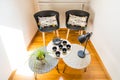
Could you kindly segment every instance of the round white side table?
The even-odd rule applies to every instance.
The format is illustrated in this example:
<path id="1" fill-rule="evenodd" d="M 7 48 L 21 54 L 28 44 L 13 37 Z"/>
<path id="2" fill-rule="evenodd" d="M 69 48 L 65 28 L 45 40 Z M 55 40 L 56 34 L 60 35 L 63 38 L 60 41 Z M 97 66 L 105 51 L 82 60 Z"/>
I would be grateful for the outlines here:
<path id="1" fill-rule="evenodd" d="M 80 50 L 84 50 L 84 47 L 81 46 L 77 44 L 72 44 L 72 47 L 71 54 L 70 54 L 63 58 L 63 60 L 67 66 L 68 65 L 70 67 L 77 69 L 81 69 L 85 68 L 90 64 L 91 58 L 91 57 L 88 51 L 87 50 L 86 48 L 85 53 L 86 54 L 85 58 L 80 58 L 78 55 L 78 51 Z M 65 68 L 64 67 L 64 69 L 65 69 Z M 63 72 L 64 72 L 64 71 L 63 70 Z"/>

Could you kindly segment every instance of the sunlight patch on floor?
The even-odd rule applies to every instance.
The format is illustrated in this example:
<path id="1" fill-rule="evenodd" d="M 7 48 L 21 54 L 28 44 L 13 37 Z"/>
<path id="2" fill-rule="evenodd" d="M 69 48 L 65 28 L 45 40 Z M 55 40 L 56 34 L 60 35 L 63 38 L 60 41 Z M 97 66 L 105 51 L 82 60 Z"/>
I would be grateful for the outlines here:
<path id="1" fill-rule="evenodd" d="M 63 79 L 62 75 L 60 78 L 59 76 L 59 80 L 63 80 Z"/>
<path id="2" fill-rule="evenodd" d="M 5 52 L 4 54 L 6 54 L 8 58 L 10 64 L 9 68 L 10 66 L 12 70 L 16 69 L 22 65 L 23 65 L 24 62 L 26 57 L 26 51 L 24 39 L 23 33 L 21 29 L 17 29 L 10 26 L 6 26 L 0 25 L 0 35 L 3 45 Z"/>

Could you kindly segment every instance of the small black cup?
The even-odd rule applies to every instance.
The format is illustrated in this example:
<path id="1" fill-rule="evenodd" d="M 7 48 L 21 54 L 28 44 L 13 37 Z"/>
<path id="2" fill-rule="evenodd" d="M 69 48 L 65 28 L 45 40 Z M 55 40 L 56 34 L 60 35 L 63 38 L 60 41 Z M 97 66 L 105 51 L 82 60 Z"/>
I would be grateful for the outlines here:
<path id="1" fill-rule="evenodd" d="M 67 41 L 63 41 L 63 45 L 66 45 L 67 43 Z"/>
<path id="2" fill-rule="evenodd" d="M 72 45 L 68 44 L 66 46 L 68 50 L 72 47 L 70 46 Z"/>
<path id="3" fill-rule="evenodd" d="M 67 49 L 65 48 L 62 49 L 63 53 L 66 53 Z"/>
<path id="4" fill-rule="evenodd" d="M 55 53 L 57 57 L 60 57 L 60 52 L 59 51 L 55 51 L 57 52 Z"/>
<path id="5" fill-rule="evenodd" d="M 64 46 L 60 44 L 59 47 L 59 49 L 62 49 L 63 47 Z"/>
<path id="6" fill-rule="evenodd" d="M 58 48 L 54 46 L 52 49 L 54 51 L 58 50 L 56 49 Z"/>

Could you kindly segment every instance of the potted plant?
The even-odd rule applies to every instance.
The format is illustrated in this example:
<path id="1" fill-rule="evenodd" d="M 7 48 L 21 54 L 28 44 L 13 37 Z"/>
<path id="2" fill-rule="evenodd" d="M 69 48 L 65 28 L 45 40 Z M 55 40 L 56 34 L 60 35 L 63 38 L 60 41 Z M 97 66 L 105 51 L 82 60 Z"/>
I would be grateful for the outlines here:
<path id="1" fill-rule="evenodd" d="M 45 64 L 46 60 L 45 59 L 46 54 L 48 54 L 48 52 L 42 47 L 40 48 L 35 49 L 31 55 L 32 58 L 33 56 L 36 63 L 36 60 L 41 61 L 42 64 Z"/>
<path id="2" fill-rule="evenodd" d="M 44 65 L 45 67 L 45 64 L 47 64 L 46 58 L 48 53 L 45 47 L 42 47 L 38 48 L 34 50 L 33 51 L 30 56 L 29 59 L 29 66 L 32 71 L 36 73 L 40 73 L 41 70 Z"/>
<path id="3" fill-rule="evenodd" d="M 38 49 L 35 54 L 37 60 L 44 60 L 45 58 L 45 54 L 48 53 L 42 50 Z"/>

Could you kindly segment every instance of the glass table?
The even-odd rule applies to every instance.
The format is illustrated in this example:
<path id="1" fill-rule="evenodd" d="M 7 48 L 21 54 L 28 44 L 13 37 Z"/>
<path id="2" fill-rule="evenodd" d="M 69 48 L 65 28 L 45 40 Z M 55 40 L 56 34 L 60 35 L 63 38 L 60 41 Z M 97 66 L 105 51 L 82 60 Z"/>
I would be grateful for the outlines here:
<path id="1" fill-rule="evenodd" d="M 37 80 L 37 74 L 41 74 L 49 72 L 51 70 L 56 67 L 57 69 L 58 73 L 59 71 L 58 67 L 55 66 L 57 66 L 59 59 L 55 59 L 57 58 L 51 56 L 48 54 L 46 54 L 45 56 L 44 65 L 42 61 L 36 59 L 36 56 L 31 56 L 29 59 L 29 63 L 28 63 L 31 70 L 34 72 L 35 80 Z M 46 46 L 44 49 L 46 50 Z"/>

